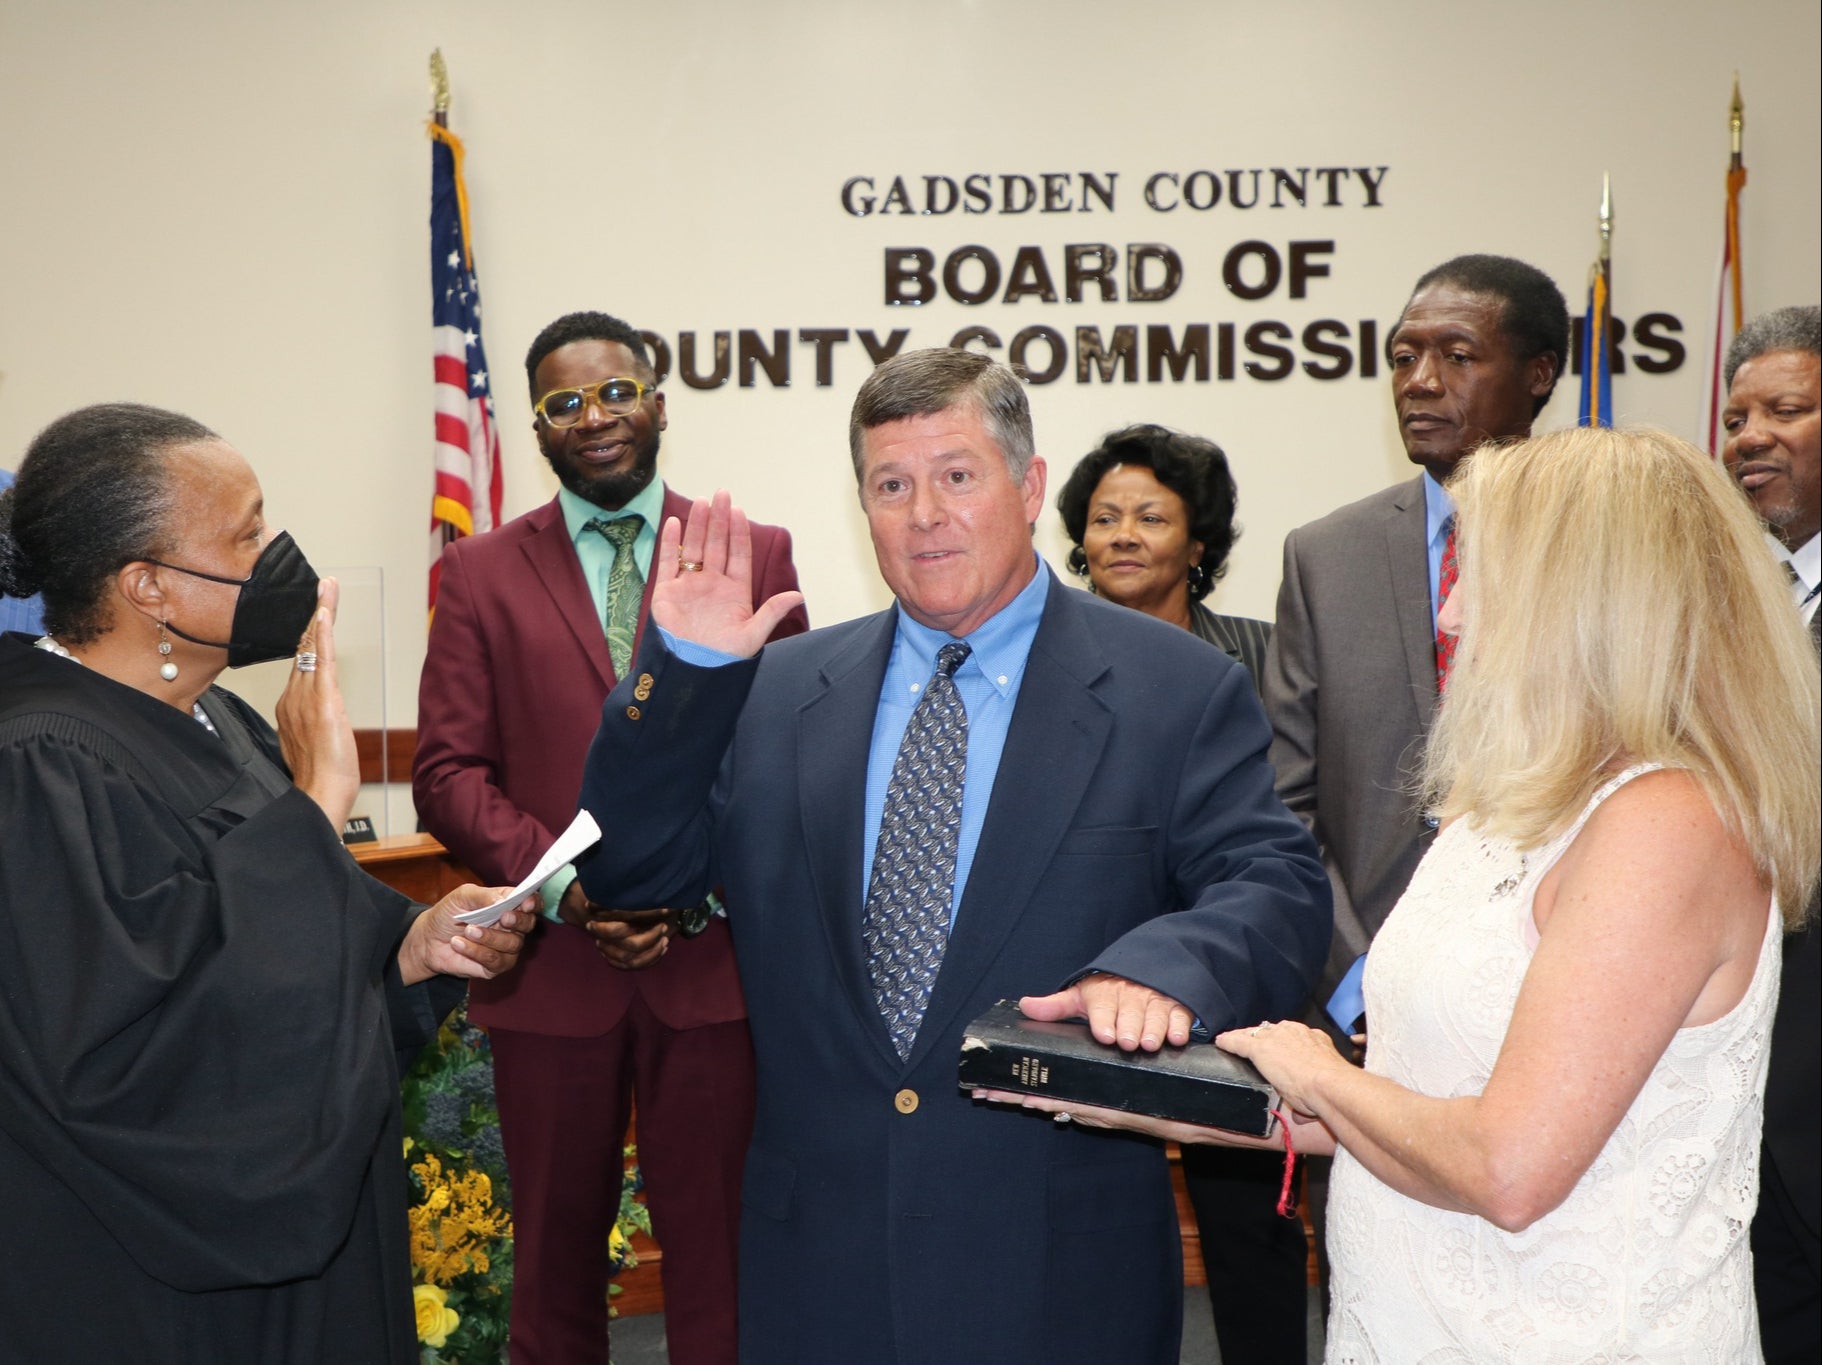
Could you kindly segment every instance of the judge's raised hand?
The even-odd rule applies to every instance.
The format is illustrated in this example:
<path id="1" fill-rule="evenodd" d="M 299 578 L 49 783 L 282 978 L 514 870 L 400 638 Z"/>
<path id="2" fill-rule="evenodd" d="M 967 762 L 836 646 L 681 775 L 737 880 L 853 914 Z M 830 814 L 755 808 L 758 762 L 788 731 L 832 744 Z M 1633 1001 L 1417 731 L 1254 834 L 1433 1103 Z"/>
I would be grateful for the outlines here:
<path id="1" fill-rule="evenodd" d="M 774 595 L 755 609 L 752 603 L 751 535 L 745 513 L 733 506 L 726 490 L 718 490 L 711 500 L 694 500 L 686 523 L 680 526 L 676 518 L 667 518 L 661 530 L 654 567 L 651 617 L 664 629 L 680 639 L 742 658 L 755 656 L 784 617 L 805 599 L 795 590 Z"/>
<path id="2" fill-rule="evenodd" d="M 340 589 L 334 577 L 321 580 L 317 608 L 298 643 L 298 654 L 275 709 L 281 751 L 296 786 L 320 806 L 339 835 L 348 817 L 360 786 L 359 766 L 353 733 L 339 688 L 333 630 Z"/>
<path id="3" fill-rule="evenodd" d="M 1093 973 L 1059 992 L 1047 996 L 1022 998 L 1018 1004 L 1027 1018 L 1048 1021 L 1085 1017 L 1095 1038 L 1104 1044 L 1116 1044 L 1127 1052 L 1139 1049 L 1155 1052 L 1166 1042 L 1179 1046 L 1188 1044 L 1194 1016 L 1186 1006 L 1163 994 L 1132 980 L 1105 973 Z"/>
<path id="4" fill-rule="evenodd" d="M 494 903 L 512 892 L 510 887 L 487 888 L 465 883 L 419 914 L 409 928 L 397 954 L 402 980 L 408 986 L 438 974 L 475 978 L 492 978 L 516 965 L 525 935 L 536 923 L 538 916 L 523 907 L 505 912 L 493 926 L 467 925 L 456 922 L 455 915 Z"/>

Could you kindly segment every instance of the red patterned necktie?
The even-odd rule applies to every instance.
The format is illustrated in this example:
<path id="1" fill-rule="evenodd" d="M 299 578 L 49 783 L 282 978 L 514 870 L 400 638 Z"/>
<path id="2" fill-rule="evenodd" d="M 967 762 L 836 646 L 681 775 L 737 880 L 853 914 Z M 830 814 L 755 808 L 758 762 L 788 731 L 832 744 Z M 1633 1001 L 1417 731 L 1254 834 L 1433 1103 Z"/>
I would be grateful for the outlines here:
<path id="1" fill-rule="evenodd" d="M 1445 524 L 1445 541 L 1439 574 L 1438 593 L 1438 613 L 1447 601 L 1457 580 L 1458 572 L 1456 548 L 1455 519 L 1451 516 Z M 1446 687 L 1448 674 L 1456 645 L 1456 638 L 1438 629 L 1435 636 L 1435 654 L 1438 694 L 1442 694 Z"/>

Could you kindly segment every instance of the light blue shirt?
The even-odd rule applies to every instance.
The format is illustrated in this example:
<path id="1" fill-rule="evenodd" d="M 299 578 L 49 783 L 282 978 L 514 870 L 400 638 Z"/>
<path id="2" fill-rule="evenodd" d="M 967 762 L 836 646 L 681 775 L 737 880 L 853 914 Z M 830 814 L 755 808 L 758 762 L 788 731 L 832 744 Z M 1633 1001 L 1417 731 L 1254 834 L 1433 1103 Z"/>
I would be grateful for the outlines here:
<path id="1" fill-rule="evenodd" d="M 1454 516 L 1455 510 L 1452 497 L 1427 470 L 1422 475 L 1426 505 L 1426 537 L 1428 564 L 1428 579 L 1433 633 L 1440 606 L 1439 597 L 1440 575 L 1446 540 L 1446 523 Z"/>
<path id="2" fill-rule="evenodd" d="M 1052 575 L 1034 553 L 1036 570 L 1031 581 L 1003 609 L 963 638 L 973 650 L 955 674 L 955 683 L 968 715 L 968 742 L 955 883 L 951 903 L 951 925 L 963 893 L 979 839 L 1032 644 L 1040 622 Z M 935 670 L 937 652 L 956 637 L 917 623 L 899 606 L 896 633 L 882 684 L 868 757 L 860 884 L 855 891 L 864 906 L 891 774 L 904 732 L 919 696 Z M 659 627 L 664 644 L 678 659 L 696 666 L 718 666 L 736 661 L 734 656 L 679 638 Z"/>
<path id="3" fill-rule="evenodd" d="M 603 509 L 563 487 L 558 490 L 558 503 L 596 608 L 597 621 L 606 621 L 607 586 L 617 553 L 605 536 L 588 528 L 590 521 L 597 518 L 610 521 L 636 514 L 645 520 L 633 544 L 633 555 L 643 581 L 649 578 L 657 540 L 664 496 L 663 482 L 654 476 L 642 490 L 618 510 Z"/>
<path id="4" fill-rule="evenodd" d="M 968 717 L 967 752 L 955 877 L 951 905 L 951 925 L 961 900 L 985 817 L 1031 647 L 1041 619 L 1052 575 L 1040 563 L 1032 579 L 1007 606 L 962 638 L 973 650 L 953 676 Z M 894 642 L 881 689 L 868 757 L 861 882 L 857 890 L 864 905 L 893 768 L 910 716 L 935 670 L 938 651 L 956 637 L 915 622 L 900 605 Z"/>
<path id="5" fill-rule="evenodd" d="M 21 631 L 37 637 L 43 634 L 42 600 L 35 596 L 27 598 L 0 597 L 0 631 Z M 0 491 L 10 487 L 15 479 L 11 472 L 0 469 Z"/>

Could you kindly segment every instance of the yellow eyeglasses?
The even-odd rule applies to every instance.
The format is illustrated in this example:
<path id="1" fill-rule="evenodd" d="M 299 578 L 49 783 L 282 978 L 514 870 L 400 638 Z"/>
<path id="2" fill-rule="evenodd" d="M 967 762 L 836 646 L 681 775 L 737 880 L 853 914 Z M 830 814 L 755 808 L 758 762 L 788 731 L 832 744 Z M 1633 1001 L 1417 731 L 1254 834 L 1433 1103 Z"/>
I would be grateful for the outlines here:
<path id="1" fill-rule="evenodd" d="M 560 429 L 576 425 L 582 418 L 589 403 L 594 402 L 607 414 L 622 416 L 635 411 L 648 393 L 655 392 L 656 386 L 628 377 L 610 377 L 591 386 L 556 389 L 542 396 L 534 406 L 536 414 L 552 427 Z"/>

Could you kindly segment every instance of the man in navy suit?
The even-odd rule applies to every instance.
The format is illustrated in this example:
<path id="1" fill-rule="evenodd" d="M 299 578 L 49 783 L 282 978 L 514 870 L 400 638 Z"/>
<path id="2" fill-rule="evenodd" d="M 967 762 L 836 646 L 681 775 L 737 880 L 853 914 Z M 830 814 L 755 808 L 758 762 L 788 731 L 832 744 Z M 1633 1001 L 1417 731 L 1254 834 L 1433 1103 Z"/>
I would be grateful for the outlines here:
<path id="1" fill-rule="evenodd" d="M 862 385 L 850 424 L 851 451 L 880 570 L 898 602 L 886 612 L 760 648 L 797 595 L 752 604 L 747 525 L 723 494 L 665 528 L 654 573 L 653 622 L 635 671 L 651 684 L 612 692 L 586 766 L 582 804 L 614 815 L 618 829 L 579 869 L 589 898 L 611 904 L 679 904 L 723 886 L 758 1060 L 757 1116 L 742 1192 L 740 1354 L 749 1365 L 963 1361 L 1175 1365 L 1182 1307 L 1177 1222 L 1160 1147 L 971 1101 L 955 1084 L 963 1028 L 998 998 L 1061 991 L 1044 1009 L 1084 1015 L 1105 1044 L 1146 1049 L 1297 1010 L 1324 959 L 1331 921 L 1328 886 L 1310 836 L 1272 795 L 1268 729 L 1245 671 L 1189 634 L 1059 585 L 1031 547 L 1046 482 L 1021 384 L 1005 366 L 964 350 L 930 350 L 891 359 Z M 939 867 L 934 977 L 907 1017 L 879 909 L 892 865 L 922 876 Z M 966 775 L 939 783 L 948 815 L 925 847 L 907 847 L 906 772 L 931 717 L 952 738 L 959 698 Z"/>

